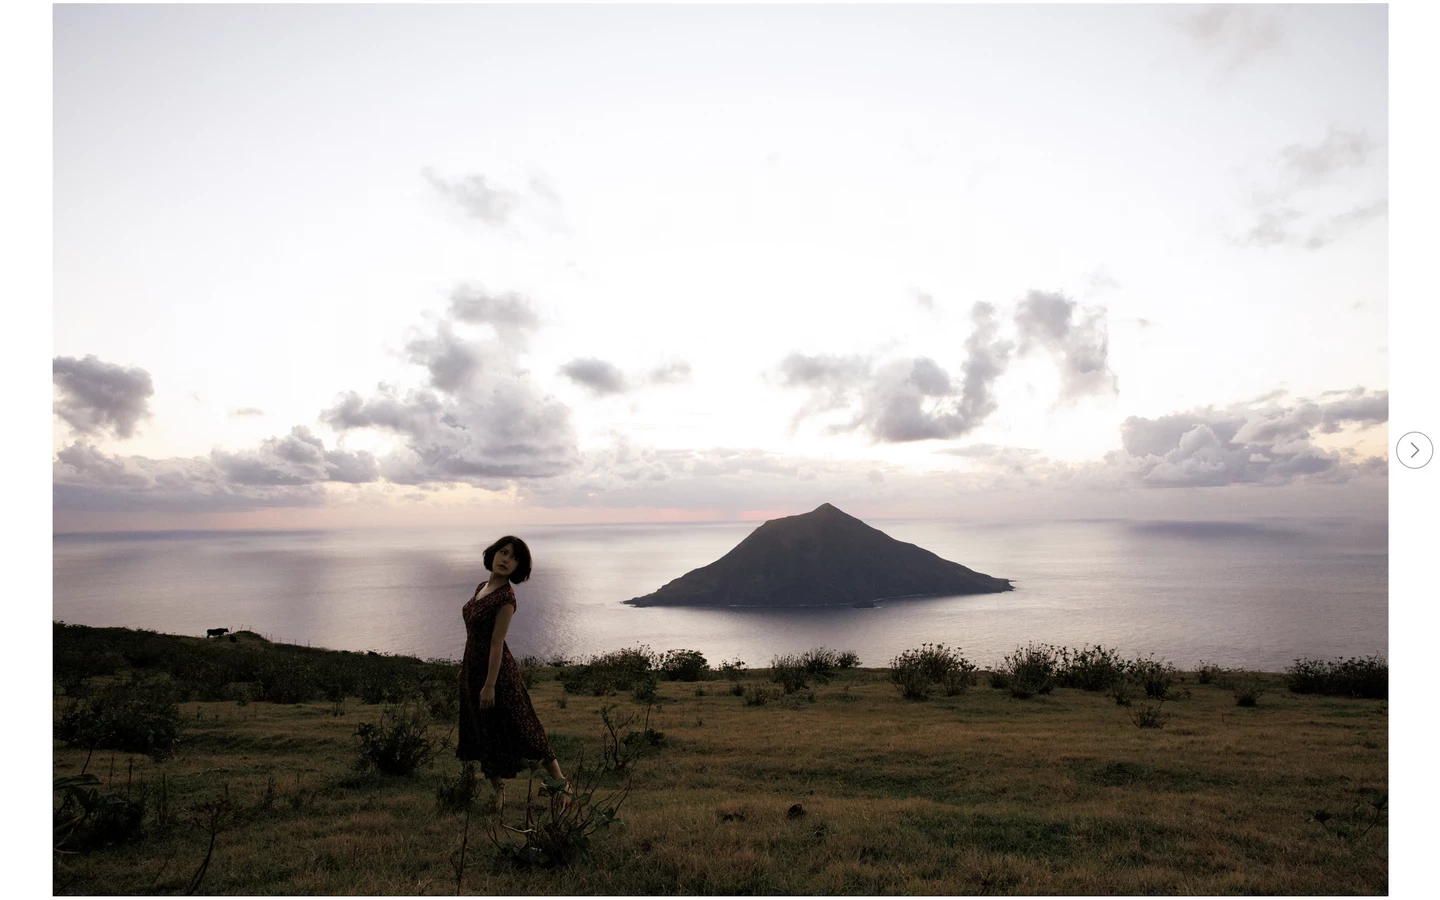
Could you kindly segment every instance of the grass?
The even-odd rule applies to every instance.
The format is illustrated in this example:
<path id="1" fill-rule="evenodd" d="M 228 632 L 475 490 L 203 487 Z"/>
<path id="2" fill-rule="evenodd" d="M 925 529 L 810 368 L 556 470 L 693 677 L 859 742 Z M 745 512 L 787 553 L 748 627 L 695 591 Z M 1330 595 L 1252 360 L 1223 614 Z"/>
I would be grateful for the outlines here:
<path id="1" fill-rule="evenodd" d="M 1164 704 L 1173 717 L 1161 728 L 1137 728 L 1108 695 L 1061 688 L 1025 701 L 982 683 L 957 696 L 906 703 L 881 669 L 849 669 L 815 689 L 749 707 L 725 682 L 661 682 L 650 725 L 667 736 L 666 747 L 641 755 L 619 824 L 594 839 L 593 859 L 564 869 L 522 872 L 505 866 L 471 820 L 465 894 L 1148 894 L 1384 894 L 1388 892 L 1386 828 L 1345 840 L 1314 820 L 1314 810 L 1344 811 L 1387 787 L 1387 702 L 1288 693 L 1282 674 L 1249 673 L 1266 691 L 1256 708 L 1238 708 L 1231 690 L 1187 681 L 1188 696 Z M 221 827 L 197 894 L 453 894 L 464 815 L 436 810 L 436 781 L 456 778 L 461 764 L 447 747 L 431 768 L 403 778 L 353 772 L 355 725 L 379 720 L 380 708 L 349 699 L 340 718 L 325 700 L 301 704 L 187 702 L 183 743 L 168 762 L 97 750 L 86 769 L 117 792 L 166 777 L 170 805 L 184 821 L 193 806 L 227 793 L 238 813 Z M 139 842 L 57 858 L 53 871 L 56 894 L 184 894 L 210 845 L 210 830 L 192 824 L 153 832 Z M 554 669 L 542 669 L 530 696 L 569 774 L 582 747 L 588 760 L 601 756 L 600 706 L 642 711 L 629 697 L 570 696 L 563 709 Z M 79 775 L 88 754 L 55 742 L 54 775 Z M 523 817 L 524 778 L 510 788 L 505 821 L 518 825 Z"/>

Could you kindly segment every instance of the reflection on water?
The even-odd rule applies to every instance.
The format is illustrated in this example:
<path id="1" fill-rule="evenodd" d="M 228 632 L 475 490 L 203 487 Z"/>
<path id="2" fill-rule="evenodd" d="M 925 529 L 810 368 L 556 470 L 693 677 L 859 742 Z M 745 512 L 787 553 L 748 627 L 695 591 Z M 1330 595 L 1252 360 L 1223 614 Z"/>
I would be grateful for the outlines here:
<path id="1" fill-rule="evenodd" d="M 700 650 L 713 662 L 738 656 L 752 666 L 765 666 L 774 655 L 820 646 L 856 650 L 865 665 L 884 665 L 897 653 L 925 642 L 944 642 L 985 666 L 1029 640 L 1066 645 L 1102 643 L 1128 653 L 1157 654 L 1188 668 L 1199 660 L 1278 671 L 1295 658 L 1387 652 L 1387 524 L 1337 520 L 1270 519 L 1241 522 L 1094 520 L 1045 523 L 934 521 L 873 521 L 883 532 L 985 573 L 1016 580 L 1014 593 L 886 601 L 875 609 L 794 610 L 634 608 L 622 604 L 719 557 L 758 527 L 756 523 L 527 527 L 521 531 L 536 558 L 533 576 L 515 590 L 520 603 L 508 641 L 513 652 L 576 657 L 633 645 Z M 459 609 L 485 575 L 480 552 L 500 531 L 206 532 L 54 537 L 54 618 L 91 625 L 121 625 L 200 635 L 208 627 L 248 628 L 284 641 L 458 659 L 465 639 Z"/>

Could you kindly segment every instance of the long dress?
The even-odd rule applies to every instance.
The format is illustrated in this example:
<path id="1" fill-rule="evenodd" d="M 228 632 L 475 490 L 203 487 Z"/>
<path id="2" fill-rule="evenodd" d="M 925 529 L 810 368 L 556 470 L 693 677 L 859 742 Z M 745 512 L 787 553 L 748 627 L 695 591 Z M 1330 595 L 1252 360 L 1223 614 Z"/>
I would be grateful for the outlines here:
<path id="1" fill-rule="evenodd" d="M 514 778 L 524 768 L 523 759 L 538 759 L 545 763 L 555 758 L 522 679 L 518 665 L 506 643 L 502 645 L 503 655 L 495 686 L 495 705 L 487 709 L 479 708 L 479 698 L 486 679 L 496 617 L 501 607 L 506 604 L 517 607 L 513 588 L 507 584 L 466 603 L 462 610 L 467 638 L 461 669 L 459 739 L 455 755 L 462 760 L 478 760 L 484 777 Z"/>

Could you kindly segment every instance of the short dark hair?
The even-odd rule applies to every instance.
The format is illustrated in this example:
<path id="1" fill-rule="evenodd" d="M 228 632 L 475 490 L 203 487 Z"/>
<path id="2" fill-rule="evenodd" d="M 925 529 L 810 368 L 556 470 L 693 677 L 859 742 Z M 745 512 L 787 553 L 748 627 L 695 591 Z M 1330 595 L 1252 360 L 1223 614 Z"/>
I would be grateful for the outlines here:
<path id="1" fill-rule="evenodd" d="M 484 565 L 487 571 L 493 571 L 493 563 L 496 552 L 502 547 L 508 544 L 517 563 L 515 571 L 509 576 L 509 583 L 521 583 L 527 580 L 531 573 L 532 562 L 529 548 L 522 539 L 512 535 L 507 535 L 502 537 L 485 549 L 483 557 Z"/>

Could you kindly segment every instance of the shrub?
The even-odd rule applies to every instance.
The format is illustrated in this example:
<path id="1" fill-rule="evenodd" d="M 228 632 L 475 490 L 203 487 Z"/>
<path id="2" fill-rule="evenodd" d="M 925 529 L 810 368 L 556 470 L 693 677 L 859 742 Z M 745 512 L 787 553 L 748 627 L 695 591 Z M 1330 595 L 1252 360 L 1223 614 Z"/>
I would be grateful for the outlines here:
<path id="1" fill-rule="evenodd" d="M 1127 675 L 1112 682 L 1107 692 L 1115 701 L 1118 706 L 1130 706 L 1132 700 L 1140 691 L 1139 687 L 1133 679 Z"/>
<path id="2" fill-rule="evenodd" d="M 833 676 L 835 671 L 838 667 L 838 652 L 822 647 L 804 651 L 799 658 L 799 663 L 806 675 L 813 676 L 827 683 Z"/>
<path id="3" fill-rule="evenodd" d="M 928 677 L 919 663 L 917 651 L 908 650 L 891 660 L 889 675 L 891 681 L 901 693 L 903 698 L 909 700 L 927 700 L 935 685 Z"/>
<path id="4" fill-rule="evenodd" d="M 773 694 L 769 689 L 753 684 L 746 688 L 742 688 L 742 692 L 744 696 L 744 705 L 749 706 L 764 706 L 777 695 Z"/>
<path id="5" fill-rule="evenodd" d="M 1194 671 L 1198 684 L 1209 684 L 1215 681 L 1229 670 L 1216 664 L 1208 664 L 1202 659 Z"/>
<path id="6" fill-rule="evenodd" d="M 890 678 L 906 699 L 918 700 L 927 698 L 935 685 L 939 685 L 949 697 L 958 694 L 968 686 L 977 683 L 976 666 L 955 651 L 940 644 L 927 644 L 920 648 L 905 651 L 893 659 L 890 665 Z"/>
<path id="7" fill-rule="evenodd" d="M 632 690 L 647 680 L 646 676 L 651 675 L 655 659 L 647 647 L 641 646 L 608 653 L 592 657 L 588 663 L 562 671 L 557 677 L 566 693 L 599 696 L 611 695 L 617 690 Z"/>
<path id="8" fill-rule="evenodd" d="M 659 669 L 669 680 L 692 682 L 698 681 L 706 671 L 708 664 L 706 658 L 698 651 L 682 649 L 666 651 L 660 662 Z"/>
<path id="9" fill-rule="evenodd" d="M 1162 712 L 1159 705 L 1153 706 L 1147 703 L 1138 708 L 1131 716 L 1131 721 L 1138 727 L 1161 728 L 1172 714 Z"/>
<path id="10" fill-rule="evenodd" d="M 1071 655 L 1068 649 L 1061 652 L 1061 665 L 1057 677 L 1059 686 L 1097 692 L 1106 690 L 1115 680 L 1124 676 L 1128 668 L 1126 661 L 1121 658 L 1117 650 L 1096 646 L 1082 648 Z"/>
<path id="11" fill-rule="evenodd" d="M 387 775 L 407 775 L 430 763 L 433 749 L 427 734 L 429 717 L 422 711 L 407 705 L 385 709 L 379 723 L 360 723 L 354 732 L 359 756 L 354 767 L 362 771 L 373 769 Z"/>
<path id="12" fill-rule="evenodd" d="M 647 672 L 635 682 L 632 692 L 633 699 L 637 702 L 650 703 L 656 700 L 658 693 L 658 679 L 655 673 Z"/>
<path id="13" fill-rule="evenodd" d="M 836 667 L 843 669 L 859 667 L 860 659 L 857 653 L 848 650 L 839 652 L 836 658 Z"/>
<path id="14" fill-rule="evenodd" d="M 271 652 L 261 663 L 258 678 L 259 699 L 278 704 L 294 704 L 307 702 L 317 695 L 319 688 L 313 668 L 302 660 L 282 652 Z"/>
<path id="15" fill-rule="evenodd" d="M 1388 661 L 1378 656 L 1352 658 L 1331 662 L 1315 659 L 1296 659 L 1294 664 L 1287 668 L 1287 686 L 1291 692 L 1301 694 L 1314 693 L 1354 698 L 1388 699 Z"/>
<path id="16" fill-rule="evenodd" d="M 1148 658 L 1135 660 L 1130 663 L 1130 672 L 1139 686 L 1144 690 L 1146 696 L 1152 699 L 1161 700 L 1167 699 L 1176 671 L 1174 665 L 1166 661 Z"/>
<path id="17" fill-rule="evenodd" d="M 60 795 L 60 802 L 53 810 L 53 849 L 59 853 L 80 852 L 112 844 L 132 841 L 144 838 L 145 791 L 136 800 L 108 791 L 101 791 L 99 778 L 93 774 L 53 778 L 53 792 Z"/>
<path id="18" fill-rule="evenodd" d="M 71 746 L 117 750 L 123 752 L 145 753 L 158 761 L 171 756 L 180 739 L 183 723 L 174 686 L 167 681 L 157 679 L 136 684 L 112 684 L 96 691 L 88 698 L 72 702 L 54 722 L 54 736 Z"/>
<path id="19" fill-rule="evenodd" d="M 1007 689 L 1010 684 L 1011 678 L 1009 673 L 1001 667 L 1001 664 L 997 664 L 986 673 L 990 687 L 998 689 Z"/>
<path id="20" fill-rule="evenodd" d="M 770 680 L 780 685 L 785 694 L 792 694 L 802 688 L 808 687 L 805 668 L 800 657 L 793 655 L 775 656 L 771 662 L 770 675 Z"/>
<path id="21" fill-rule="evenodd" d="M 527 689 L 533 688 L 538 681 L 539 667 L 533 663 L 521 662 L 518 668 L 522 682 Z M 535 657 L 526 657 L 525 660 L 533 660 Z"/>
<path id="22" fill-rule="evenodd" d="M 521 868 L 556 868 L 589 858 L 592 840 L 596 834 L 618 820 L 618 811 L 629 791 L 629 780 L 602 799 L 596 797 L 596 788 L 605 772 L 604 766 L 586 766 L 583 756 L 574 771 L 568 790 L 565 780 L 550 778 L 537 761 L 529 761 L 530 774 L 526 787 L 527 798 L 533 795 L 535 779 L 540 780 L 540 798 L 539 817 L 532 816 L 533 807 L 527 808 L 525 828 L 512 828 L 501 823 L 498 817 L 486 817 L 485 828 L 501 859 Z M 461 891 L 465 864 L 463 855 L 456 865 L 457 893 Z M 567 794 L 571 801 L 563 808 L 559 801 L 562 794 Z"/>
<path id="23" fill-rule="evenodd" d="M 743 696 L 745 693 L 745 686 L 737 681 L 732 683 L 730 693 L 735 696 Z"/>
<path id="24" fill-rule="evenodd" d="M 571 665 L 570 659 L 560 654 L 553 654 L 546 660 L 546 665 L 553 668 L 563 668 Z"/>
<path id="25" fill-rule="evenodd" d="M 1012 696 L 1025 700 L 1035 694 L 1049 694 L 1055 687 L 1059 665 L 1059 658 L 1054 646 L 1033 643 L 1017 649 L 1015 653 L 1006 656 L 1001 668 L 1008 677 L 1008 688 Z"/>
<path id="26" fill-rule="evenodd" d="M 1264 692 L 1258 681 L 1250 680 L 1235 686 L 1234 691 L 1237 706 L 1246 707 L 1254 707 L 1258 705 L 1258 699 Z"/>
<path id="27" fill-rule="evenodd" d="M 734 681 L 744 677 L 746 670 L 746 664 L 737 658 L 736 659 L 723 661 L 716 670 L 721 678 Z"/>

